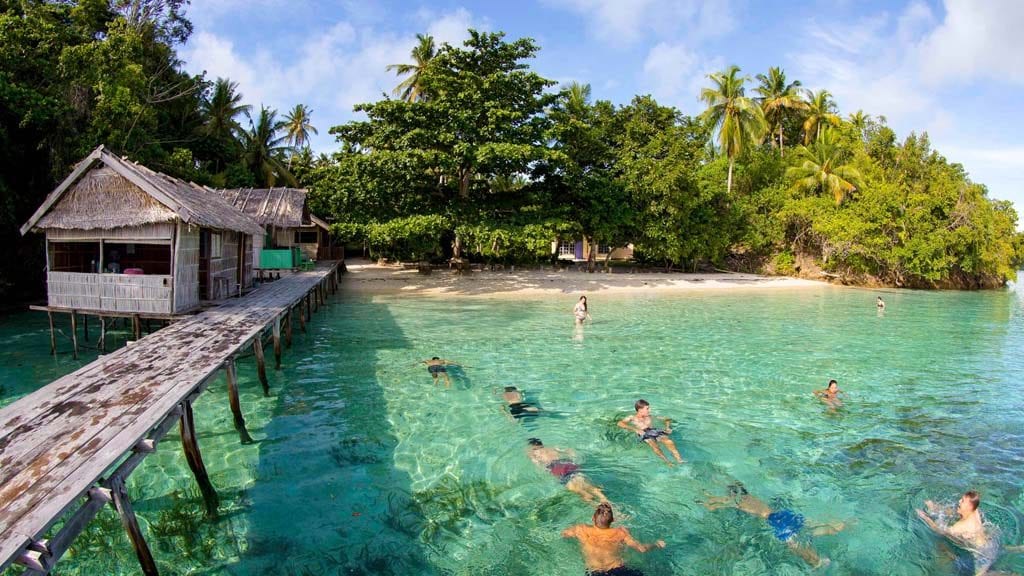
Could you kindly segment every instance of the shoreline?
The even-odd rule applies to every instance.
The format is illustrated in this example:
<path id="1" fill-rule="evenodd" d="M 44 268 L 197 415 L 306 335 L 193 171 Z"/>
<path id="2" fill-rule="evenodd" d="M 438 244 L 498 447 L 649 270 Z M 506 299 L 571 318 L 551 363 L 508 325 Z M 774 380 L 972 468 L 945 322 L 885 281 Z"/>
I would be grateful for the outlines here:
<path id="1" fill-rule="evenodd" d="M 353 260 L 346 263 L 347 270 L 340 285 L 341 293 L 365 295 L 400 295 L 450 297 L 516 298 L 571 294 L 648 295 L 692 294 L 818 288 L 835 288 L 834 284 L 822 281 L 787 277 L 774 277 L 741 273 L 637 273 L 617 274 L 580 272 L 567 270 L 472 271 L 460 274 L 446 270 L 435 270 L 430 274 L 421 274 L 415 269 L 407 269 L 397 265 L 381 265 L 365 260 Z"/>

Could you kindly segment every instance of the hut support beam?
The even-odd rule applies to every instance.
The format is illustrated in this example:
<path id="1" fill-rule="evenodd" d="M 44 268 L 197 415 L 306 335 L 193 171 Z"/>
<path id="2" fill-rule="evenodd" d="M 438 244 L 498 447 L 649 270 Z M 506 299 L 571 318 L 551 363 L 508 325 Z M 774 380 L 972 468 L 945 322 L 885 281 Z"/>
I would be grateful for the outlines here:
<path id="1" fill-rule="evenodd" d="M 51 355 L 56 355 L 56 342 L 54 326 L 53 315 L 52 311 L 47 311 L 50 333 L 50 337 Z"/>
<path id="2" fill-rule="evenodd" d="M 105 317 L 99 317 L 100 323 L 99 348 L 102 353 L 106 351 L 105 345 L 106 333 L 106 327 L 107 323 Z"/>
<path id="3" fill-rule="evenodd" d="M 235 429 L 239 432 L 241 442 L 245 444 L 253 443 L 253 440 L 247 431 L 245 421 L 241 410 L 238 392 L 236 370 L 234 359 L 229 359 L 225 366 L 225 370 L 230 406 L 233 415 L 234 425 Z"/>
<path id="4" fill-rule="evenodd" d="M 71 311 L 71 334 L 73 349 L 73 359 L 77 360 L 78 356 L 77 324 L 77 315 L 75 311 Z"/>
<path id="5" fill-rule="evenodd" d="M 124 485 L 124 478 L 114 476 L 111 480 L 111 489 L 113 500 L 113 504 L 120 516 L 122 524 L 127 531 L 139 561 L 144 576 L 158 576 L 159 572 L 151 552 L 143 536 Z"/>
<path id="6" fill-rule="evenodd" d="M 282 353 L 281 342 L 281 325 L 282 321 L 280 316 L 275 318 L 273 326 L 273 344 L 275 359 L 275 369 L 280 370 L 281 368 L 281 357 Z"/>
<path id="7" fill-rule="evenodd" d="M 312 309 L 311 297 L 311 293 L 307 293 L 305 297 L 306 311 L 306 320 L 307 322 L 311 321 Z"/>
<path id="8" fill-rule="evenodd" d="M 132 324 L 133 328 L 134 340 L 137 341 L 141 338 L 141 331 L 142 333 L 141 325 L 141 318 L 137 315 L 132 315 Z"/>
<path id="9" fill-rule="evenodd" d="M 180 432 L 184 453 L 189 466 L 193 473 L 204 499 L 207 517 L 217 517 L 219 502 L 219 497 L 209 478 L 202 458 L 197 440 L 194 424 L 194 417 L 190 398 L 183 402 L 183 408 L 180 420 Z"/>
<path id="10" fill-rule="evenodd" d="M 285 320 L 285 343 L 286 347 L 290 349 L 292 345 L 292 325 L 294 312 L 294 308 L 291 306 L 289 306 L 286 313 Z"/>
<path id="11" fill-rule="evenodd" d="M 265 358 L 262 340 L 262 333 L 258 333 L 253 341 L 253 350 L 257 365 L 257 370 L 259 379 L 263 388 L 264 396 L 269 396 L 269 384 L 266 373 L 265 362 Z"/>

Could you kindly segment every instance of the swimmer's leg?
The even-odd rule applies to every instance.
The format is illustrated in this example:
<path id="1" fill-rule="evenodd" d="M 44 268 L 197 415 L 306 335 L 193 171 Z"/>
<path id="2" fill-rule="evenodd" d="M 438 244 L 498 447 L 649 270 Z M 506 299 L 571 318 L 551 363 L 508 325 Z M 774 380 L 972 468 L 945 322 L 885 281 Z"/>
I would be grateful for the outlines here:
<path id="1" fill-rule="evenodd" d="M 590 486 L 582 475 L 578 474 L 569 479 L 569 480 L 565 485 L 567 489 L 581 497 L 585 502 L 593 504 L 594 497 L 588 489 Z"/>
<path id="2" fill-rule="evenodd" d="M 667 464 L 671 467 L 673 465 L 664 454 L 660 448 L 658 447 L 657 442 L 653 439 L 648 439 L 643 442 L 648 444 L 652 449 L 656 455 L 660 458 Z"/>
<path id="3" fill-rule="evenodd" d="M 683 463 L 684 461 L 681 457 L 674 443 L 671 439 L 666 436 L 662 436 L 658 438 L 658 442 L 664 443 L 669 450 L 675 458 L 679 463 Z"/>
<path id="4" fill-rule="evenodd" d="M 820 536 L 833 535 L 837 534 L 846 528 L 846 523 L 840 521 L 831 522 L 822 524 L 818 524 L 811 527 L 811 533 L 815 536 Z"/>
<path id="5" fill-rule="evenodd" d="M 786 542 L 787 547 L 796 555 L 803 559 L 807 564 L 813 568 L 818 568 L 828 564 L 830 562 L 828 558 L 821 558 L 816 551 L 810 546 L 797 543 L 793 538 Z"/>

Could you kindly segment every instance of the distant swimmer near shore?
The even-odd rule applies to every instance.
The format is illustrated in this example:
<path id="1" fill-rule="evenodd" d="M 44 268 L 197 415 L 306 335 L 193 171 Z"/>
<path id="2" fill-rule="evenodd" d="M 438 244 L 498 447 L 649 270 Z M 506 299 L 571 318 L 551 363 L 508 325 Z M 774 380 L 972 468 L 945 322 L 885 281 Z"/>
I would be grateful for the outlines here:
<path id="1" fill-rule="evenodd" d="M 876 305 L 877 309 L 882 310 L 884 310 L 886 305 L 883 299 L 879 296 L 876 301 Z"/>
<path id="2" fill-rule="evenodd" d="M 623 527 L 612 528 L 611 525 L 614 521 L 613 511 L 609 504 L 603 503 L 596 508 L 592 518 L 593 525 L 579 524 L 562 531 L 562 538 L 574 538 L 578 540 L 583 554 L 588 576 L 643 576 L 642 572 L 636 569 L 626 567 L 622 558 L 622 547 L 627 546 L 642 553 L 654 548 L 665 548 L 665 542 L 660 539 L 651 544 L 643 544 L 635 540 L 627 529 Z"/>
<path id="3" fill-rule="evenodd" d="M 439 380 L 439 375 L 443 375 L 447 389 L 451 387 L 451 381 L 447 371 L 447 366 L 460 366 L 459 364 L 436 356 L 429 360 L 425 360 L 418 363 L 426 364 L 428 372 L 431 374 L 434 384 L 438 386 Z"/>
<path id="4" fill-rule="evenodd" d="M 703 503 L 706 508 L 713 511 L 723 508 L 734 508 L 751 515 L 764 519 L 772 530 L 775 537 L 809 565 L 815 568 L 829 564 L 829 559 L 820 557 L 816 551 L 808 544 L 797 543 L 796 538 L 801 532 L 807 522 L 804 516 L 791 510 L 774 510 L 766 503 L 750 495 L 742 483 L 737 481 L 727 485 L 728 497 L 710 497 Z M 845 524 L 841 522 L 810 526 L 810 533 L 814 536 L 831 535 L 843 530 Z"/>
<path id="5" fill-rule="evenodd" d="M 601 489 L 590 483 L 580 470 L 580 466 L 571 458 L 575 455 L 571 450 L 546 447 L 539 438 L 529 438 L 527 449 L 527 455 L 534 464 L 552 474 L 569 490 L 580 496 L 584 501 L 592 504 L 596 501 L 607 504 L 608 500 Z"/>
<path id="6" fill-rule="evenodd" d="M 841 395 L 845 396 L 845 393 L 838 388 L 838 384 L 836 380 L 833 379 L 828 382 L 827 388 L 813 391 L 813 395 L 832 408 L 836 408 L 842 406 Z"/>
<path id="7" fill-rule="evenodd" d="M 674 443 L 669 436 L 672 432 L 670 418 L 658 417 L 663 420 L 665 425 L 664 429 L 653 428 L 654 417 L 650 415 L 650 405 L 645 399 L 639 399 L 634 406 L 636 413 L 632 416 L 623 419 L 618 423 L 619 427 L 636 433 L 639 440 L 649 445 L 656 455 L 670 466 L 674 465 L 664 454 L 657 444 L 664 444 L 672 454 L 678 463 L 684 463 Z"/>
<path id="8" fill-rule="evenodd" d="M 584 294 L 578 301 L 573 310 L 576 325 L 582 325 L 585 320 L 592 320 L 588 310 L 587 298 Z"/>

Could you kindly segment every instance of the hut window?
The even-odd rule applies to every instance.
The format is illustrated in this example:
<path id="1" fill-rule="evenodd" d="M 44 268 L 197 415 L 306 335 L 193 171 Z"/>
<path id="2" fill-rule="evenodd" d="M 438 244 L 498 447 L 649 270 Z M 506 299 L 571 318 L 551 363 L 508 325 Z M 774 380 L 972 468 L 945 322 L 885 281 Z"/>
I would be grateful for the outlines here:
<path id="1" fill-rule="evenodd" d="M 296 230 L 294 236 L 294 244 L 316 244 L 318 241 L 318 235 L 316 230 L 310 231 Z"/>
<path id="2" fill-rule="evenodd" d="M 222 258 L 222 233 L 210 233 L 210 258 Z"/>
<path id="3" fill-rule="evenodd" d="M 88 273 L 97 272 L 100 260 L 100 242 L 76 242 L 50 241 L 49 245 L 50 255 L 50 271 L 59 272 L 67 272 Z"/>
<path id="4" fill-rule="evenodd" d="M 127 270 L 134 274 L 159 275 L 170 275 L 171 249 L 170 243 L 117 243 L 108 241 L 104 243 L 106 272 L 115 272 L 111 265 L 116 261 L 118 270 L 123 273 Z"/>

